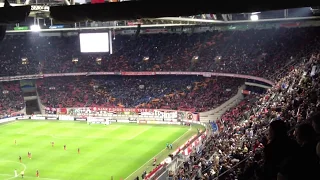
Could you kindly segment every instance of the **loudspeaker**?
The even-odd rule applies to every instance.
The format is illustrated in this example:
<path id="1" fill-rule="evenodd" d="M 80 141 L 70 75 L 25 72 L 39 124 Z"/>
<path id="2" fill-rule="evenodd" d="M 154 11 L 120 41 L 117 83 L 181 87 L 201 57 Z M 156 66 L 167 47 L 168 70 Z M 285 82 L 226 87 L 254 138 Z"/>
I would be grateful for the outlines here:
<path id="1" fill-rule="evenodd" d="M 6 30 L 6 25 L 0 25 L 0 42 L 5 38 Z"/>

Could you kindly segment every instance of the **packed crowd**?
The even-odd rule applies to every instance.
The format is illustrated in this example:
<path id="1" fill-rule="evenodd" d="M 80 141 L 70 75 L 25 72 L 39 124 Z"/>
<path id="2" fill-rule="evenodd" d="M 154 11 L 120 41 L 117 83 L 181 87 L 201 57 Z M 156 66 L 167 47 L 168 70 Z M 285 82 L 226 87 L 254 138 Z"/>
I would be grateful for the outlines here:
<path id="1" fill-rule="evenodd" d="M 319 27 L 307 27 L 305 28 L 289 28 L 237 31 L 221 31 L 187 34 L 142 34 L 137 38 L 127 35 L 116 35 L 113 41 L 113 54 L 102 54 L 96 53 L 92 54 L 82 53 L 80 51 L 79 36 L 59 37 L 40 37 L 36 34 L 7 36 L 5 40 L 0 45 L 1 52 L 7 52 L 0 55 L 1 62 L 0 67 L 2 76 L 27 74 L 44 73 L 83 72 L 106 71 L 206 71 L 246 74 L 264 77 L 268 76 L 282 67 L 292 60 L 305 56 L 309 56 L 317 46 L 319 42 Z M 72 62 L 72 58 L 78 58 L 77 64 Z M 101 64 L 96 62 L 96 58 L 102 58 Z M 22 59 L 27 60 L 22 65 Z"/>
<path id="2" fill-rule="evenodd" d="M 238 88 L 244 83 L 244 80 L 232 78 L 226 78 L 222 77 L 214 78 L 206 78 L 199 76 L 150 76 L 138 77 L 106 76 L 92 78 L 85 77 L 45 78 L 37 81 L 37 85 L 38 91 L 42 104 L 48 107 L 54 108 L 65 107 L 130 107 L 168 109 L 174 109 L 196 111 L 206 111 L 215 107 L 224 102 L 237 93 Z"/>
<path id="3" fill-rule="evenodd" d="M 180 168 L 176 174 L 172 175 L 172 179 L 190 179 L 194 177 L 196 179 L 210 179 L 229 180 L 299 180 L 303 179 L 314 180 L 320 179 L 320 143 L 318 143 L 320 131 L 320 82 L 320 54 L 313 55 L 310 59 L 298 65 L 284 77 L 279 80 L 276 86 L 268 91 L 264 96 L 252 97 L 244 101 L 238 106 L 226 112 L 217 122 L 220 127 L 220 133 L 209 137 L 199 151 L 194 151 L 188 161 Z"/>
<path id="4" fill-rule="evenodd" d="M 14 113 L 19 111 L 23 109 L 25 106 L 24 100 L 22 94 L 20 87 L 20 85 L 18 81 L 14 81 L 16 82 L 4 82 L 0 83 L 0 117 L 3 116 L 11 115 L 11 113 Z"/>

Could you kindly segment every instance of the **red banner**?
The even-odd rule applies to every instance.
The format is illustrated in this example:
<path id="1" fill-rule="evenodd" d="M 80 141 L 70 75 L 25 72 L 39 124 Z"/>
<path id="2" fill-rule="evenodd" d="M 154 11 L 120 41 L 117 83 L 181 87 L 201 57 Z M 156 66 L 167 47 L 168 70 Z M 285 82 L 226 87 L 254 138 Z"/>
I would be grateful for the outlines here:
<path id="1" fill-rule="evenodd" d="M 282 27 L 296 27 L 300 26 L 300 22 L 295 22 L 293 23 L 286 23 L 279 25 Z"/>
<path id="2" fill-rule="evenodd" d="M 66 115 L 67 113 L 67 108 L 58 108 L 57 111 L 58 114 Z"/>
<path id="3" fill-rule="evenodd" d="M 90 107 L 90 110 L 95 111 L 100 111 L 115 112 L 133 112 L 137 113 L 142 112 L 154 112 L 154 109 L 140 108 L 104 108 L 94 107 Z"/>
<path id="4" fill-rule="evenodd" d="M 130 26 L 134 26 L 140 24 L 144 24 L 141 22 L 127 22 L 127 25 Z"/>
<path id="5" fill-rule="evenodd" d="M 91 4 L 104 3 L 105 3 L 105 0 L 91 0 Z"/>
<path id="6" fill-rule="evenodd" d="M 251 91 L 246 90 L 242 90 L 242 94 L 247 95 L 251 94 Z"/>
<path id="7" fill-rule="evenodd" d="M 199 121 L 199 114 L 197 113 L 187 112 L 186 117 L 187 120 L 190 121 Z"/>

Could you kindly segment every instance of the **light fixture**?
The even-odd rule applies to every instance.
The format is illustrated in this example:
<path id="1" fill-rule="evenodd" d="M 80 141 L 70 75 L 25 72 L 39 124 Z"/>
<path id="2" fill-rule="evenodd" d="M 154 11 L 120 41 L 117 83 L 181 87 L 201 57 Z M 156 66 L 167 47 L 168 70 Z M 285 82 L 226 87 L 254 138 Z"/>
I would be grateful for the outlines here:
<path id="1" fill-rule="evenodd" d="M 102 59 L 103 58 L 100 57 L 96 58 L 96 63 L 100 65 L 101 65 L 101 61 Z"/>
<path id="2" fill-rule="evenodd" d="M 22 57 L 24 58 L 21 58 L 21 62 L 23 65 L 28 64 L 28 59 L 26 57 Z"/>
<path id="3" fill-rule="evenodd" d="M 259 20 L 259 16 L 256 14 L 252 14 L 250 17 L 251 20 L 254 21 L 258 21 Z"/>
<path id="4" fill-rule="evenodd" d="M 31 31 L 36 32 L 40 31 L 41 29 L 39 25 L 31 25 L 30 28 Z"/>
<path id="5" fill-rule="evenodd" d="M 199 56 L 193 56 L 191 60 L 192 63 L 197 63 L 199 58 Z"/>
<path id="6" fill-rule="evenodd" d="M 78 62 L 78 58 L 73 58 L 72 61 L 72 63 L 77 64 Z"/>

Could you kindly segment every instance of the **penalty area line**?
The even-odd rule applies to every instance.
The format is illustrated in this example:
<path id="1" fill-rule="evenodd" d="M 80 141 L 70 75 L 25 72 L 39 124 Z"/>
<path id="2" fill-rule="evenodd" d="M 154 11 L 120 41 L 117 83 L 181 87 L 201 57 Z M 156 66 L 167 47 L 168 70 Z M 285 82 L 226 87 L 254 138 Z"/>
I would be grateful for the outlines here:
<path id="1" fill-rule="evenodd" d="M 46 178 L 39 177 L 35 177 L 33 178 L 48 180 L 60 180 L 60 179 Z M 8 180 L 16 178 L 21 178 L 21 175 L 20 175 L 16 177 L 12 177 L 4 180 Z M 12 176 L 12 174 L 1 174 L 0 172 L 0 176 Z M 23 176 L 27 178 L 32 178 L 32 176 Z"/>
<path id="2" fill-rule="evenodd" d="M 27 166 L 25 164 L 18 162 L 6 160 L 2 161 L 0 161 L 1 162 L 9 162 L 22 165 L 24 169 L 23 168 L 23 172 L 25 172 L 27 168 Z M 18 176 L 14 176 L 6 179 L 5 180 L 15 179 L 14 178 L 20 177 Z M 0 174 L 3 175 L 8 175 L 6 174 Z"/>
<path id="3" fill-rule="evenodd" d="M 123 180 L 126 180 L 141 169 L 149 163 L 151 163 L 149 162 L 153 159 L 151 159 L 148 161 L 132 173 Z M 178 141 L 188 133 L 191 129 L 188 129 L 187 131 L 172 143 L 173 144 Z M 166 149 L 166 148 L 161 151 L 156 155 L 155 156 L 155 157 L 158 156 L 163 153 Z"/>
<path id="4" fill-rule="evenodd" d="M 136 134 L 127 140 L 131 140 L 142 134 L 147 131 L 151 129 L 151 127 L 147 127 L 149 128 L 145 129 L 142 131 Z"/>

